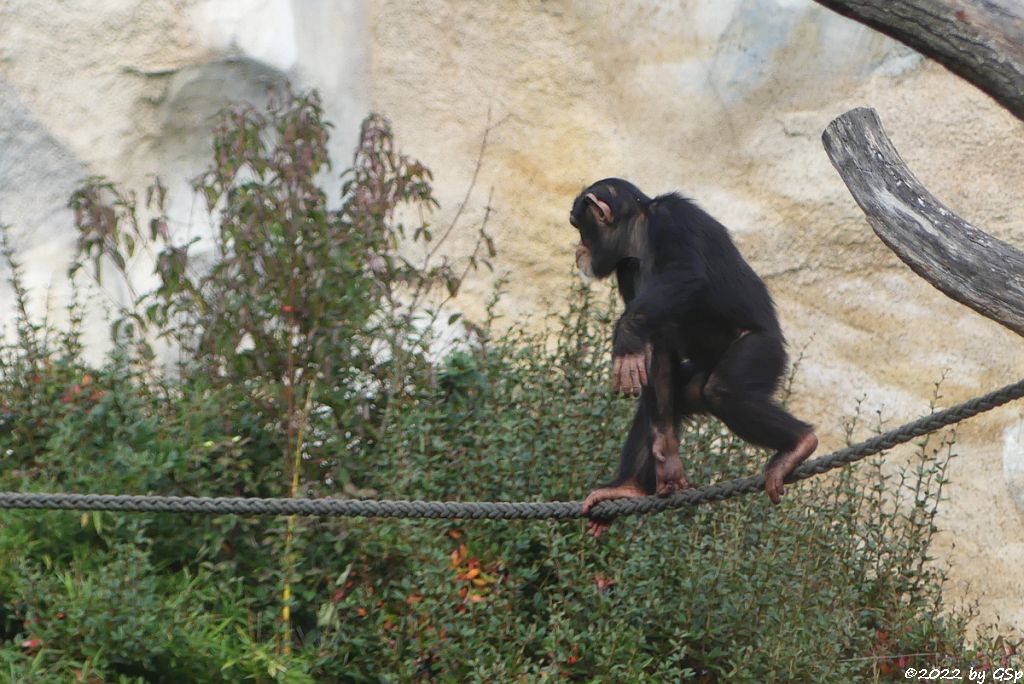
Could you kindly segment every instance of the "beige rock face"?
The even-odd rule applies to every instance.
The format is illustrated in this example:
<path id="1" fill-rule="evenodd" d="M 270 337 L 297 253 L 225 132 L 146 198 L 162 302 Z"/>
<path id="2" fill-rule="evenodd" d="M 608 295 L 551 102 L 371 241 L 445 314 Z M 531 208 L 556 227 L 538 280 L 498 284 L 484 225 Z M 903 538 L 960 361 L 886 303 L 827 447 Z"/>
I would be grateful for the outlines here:
<path id="1" fill-rule="evenodd" d="M 432 167 L 443 208 L 436 221 L 447 224 L 469 185 L 485 130 L 491 128 L 477 186 L 464 218 L 466 242 L 493 186 L 491 228 L 498 240 L 499 266 L 511 274 L 505 313 L 517 316 L 559 307 L 571 274 L 574 232 L 565 220 L 571 200 L 583 185 L 609 174 L 628 177 L 650 194 L 679 189 L 723 221 L 773 291 L 793 352 L 804 350 L 796 385 L 795 410 L 819 426 L 825 451 L 839 445 L 841 421 L 860 399 L 892 426 L 926 412 L 934 383 L 945 374 L 939 404 L 948 405 L 1016 379 L 1024 364 L 1024 341 L 942 296 L 910 272 L 873 234 L 823 152 L 819 134 L 833 117 L 854 106 L 874 106 L 910 167 L 937 196 L 976 225 L 1017 246 L 1024 246 L 1024 214 L 1019 207 L 1024 186 L 1024 126 L 970 86 L 891 41 L 804 0 L 604 1 L 563 0 L 546 3 L 358 0 L 335 4 L 296 0 L 72 2 L 51 13 L 27 0 L 0 4 L 0 220 L 16 225 L 35 284 L 60 278 L 72 233 L 63 204 L 74 182 L 85 173 L 103 173 L 139 187 L 155 168 L 179 188 L 204 163 L 207 120 L 225 98 L 259 98 L 267 85 L 286 77 L 321 90 L 336 127 L 336 160 L 347 160 L 360 117 L 372 107 L 391 116 L 404 150 Z M 938 553 L 953 564 L 949 601 L 979 601 L 983 622 L 998 620 L 1024 631 L 1024 547 L 1018 534 L 1024 520 L 1024 407 L 1018 403 L 961 425 Z M 467 312 L 478 312 L 491 283 L 481 276 L 462 300 Z M 183 196 L 175 212 L 187 222 L 191 203 Z"/>

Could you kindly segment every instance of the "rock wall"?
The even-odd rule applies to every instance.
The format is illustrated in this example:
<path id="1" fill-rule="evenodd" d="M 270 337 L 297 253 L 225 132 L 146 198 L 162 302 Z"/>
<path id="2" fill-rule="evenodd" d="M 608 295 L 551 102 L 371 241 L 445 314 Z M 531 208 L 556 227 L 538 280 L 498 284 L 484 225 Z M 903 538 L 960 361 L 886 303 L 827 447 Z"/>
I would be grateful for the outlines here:
<path id="1" fill-rule="evenodd" d="M 78 0 L 51 12 L 28 0 L 8 0 L 0 6 L 0 221 L 13 225 L 34 286 L 61 280 L 73 236 L 65 199 L 79 177 L 98 172 L 140 188 L 155 169 L 177 190 L 174 212 L 184 230 L 201 219 L 183 188 L 205 161 L 210 116 L 227 99 L 261 99 L 267 85 L 286 79 L 320 89 L 335 128 L 335 160 L 348 160 L 360 118 L 372 108 L 391 116 L 403 149 L 433 168 L 442 209 L 436 222 L 449 222 L 471 181 L 485 131 L 490 130 L 477 186 L 464 214 L 465 240 L 482 217 L 490 188 L 500 265 L 511 274 L 506 314 L 519 316 L 559 306 L 571 273 L 574 232 L 565 220 L 570 201 L 583 185 L 608 174 L 629 177 L 650 194 L 680 189 L 722 220 L 774 292 L 792 350 L 802 353 L 794 409 L 818 424 L 826 451 L 840 444 L 841 422 L 859 402 L 893 426 L 927 410 L 934 383 L 942 377 L 941 406 L 1013 380 L 1024 365 L 1022 340 L 948 300 L 913 275 L 874 236 L 823 152 L 819 134 L 833 117 L 856 105 L 874 106 L 911 168 L 938 197 L 971 221 L 1008 242 L 1024 246 L 1024 217 L 1018 207 L 1024 182 L 1024 126 L 977 91 L 904 47 L 804 0 L 583 1 L 465 3 L 457 0 L 317 2 L 313 0 L 155 0 Z M 1024 407 L 1016 404 L 961 425 L 938 552 L 953 564 L 949 600 L 978 600 L 984 622 L 1000 620 L 1024 632 L 1019 531 L 1024 515 Z M 461 301 L 468 313 L 478 312 L 491 281 L 481 276 Z"/>

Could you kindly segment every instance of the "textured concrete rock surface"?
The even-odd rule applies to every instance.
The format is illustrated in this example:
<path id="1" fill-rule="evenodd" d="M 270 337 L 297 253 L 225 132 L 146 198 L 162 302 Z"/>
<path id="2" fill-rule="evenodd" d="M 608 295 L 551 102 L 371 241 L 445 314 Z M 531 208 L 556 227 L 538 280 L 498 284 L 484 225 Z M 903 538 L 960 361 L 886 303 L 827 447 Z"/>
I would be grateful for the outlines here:
<path id="1" fill-rule="evenodd" d="M 842 421 L 860 401 L 892 426 L 926 411 L 934 384 L 945 373 L 939 404 L 947 405 L 1016 379 L 1024 365 L 1024 341 L 944 297 L 915 276 L 876 239 L 823 152 L 819 135 L 833 117 L 854 106 L 874 106 L 909 166 L 935 195 L 976 225 L 1019 247 L 1023 246 L 1024 126 L 972 87 L 900 45 L 804 0 L 601 1 L 565 0 L 547 3 L 359 0 L 327 4 L 309 0 L 120 0 L 74 1 L 51 10 L 28 0 L 0 3 L 0 221 L 12 225 L 33 286 L 61 282 L 74 235 L 65 202 L 77 179 L 96 172 L 140 189 L 151 172 L 159 172 L 175 193 L 174 215 L 183 225 L 200 220 L 185 187 L 206 161 L 210 117 L 227 99 L 262 99 L 267 86 L 285 79 L 320 90 L 335 128 L 333 148 L 339 168 L 350 156 L 360 118 L 372 109 L 391 117 L 403 150 L 432 167 L 442 208 L 436 222 L 449 222 L 469 186 L 484 131 L 492 126 L 478 184 L 464 215 L 464 246 L 493 186 L 491 227 L 498 241 L 499 268 L 511 273 L 504 313 L 516 317 L 560 307 L 571 273 L 574 232 L 565 220 L 573 196 L 588 182 L 611 174 L 627 177 L 651 194 L 679 189 L 723 221 L 773 291 L 793 353 L 802 352 L 793 407 L 820 427 L 825 451 L 840 444 Z M 941 560 L 952 562 L 949 601 L 978 601 L 984 622 L 999 621 L 1024 632 L 1024 548 L 1019 535 L 1024 516 L 1024 407 L 1017 403 L 961 425 L 937 550 Z M 459 302 L 469 314 L 479 313 L 492 281 L 481 275 Z M 92 338 L 102 341 L 106 330 L 97 322 Z"/>

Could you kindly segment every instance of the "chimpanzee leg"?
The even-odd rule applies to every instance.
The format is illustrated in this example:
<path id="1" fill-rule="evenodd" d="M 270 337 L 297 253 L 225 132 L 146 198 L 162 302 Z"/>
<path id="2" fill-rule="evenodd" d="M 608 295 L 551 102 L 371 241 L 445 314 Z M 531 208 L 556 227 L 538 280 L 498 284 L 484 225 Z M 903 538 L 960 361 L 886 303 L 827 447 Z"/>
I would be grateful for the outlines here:
<path id="1" fill-rule="evenodd" d="M 619 475 L 610 487 L 631 481 L 645 492 L 666 496 L 674 491 L 690 487 L 683 472 L 678 446 L 678 427 L 684 417 L 706 411 L 700 393 L 705 375 L 689 362 L 682 362 L 668 346 L 654 346 L 650 353 L 649 382 L 642 392 L 638 412 L 622 455 Z M 646 426 L 645 441 L 637 439 Z"/>
<path id="2" fill-rule="evenodd" d="M 655 347 L 652 351 L 647 386 L 643 388 L 634 419 L 621 452 L 618 474 L 610 483 L 590 493 L 582 506 L 584 514 L 598 502 L 611 499 L 643 496 L 654 492 L 663 496 L 690 486 L 684 475 L 678 449 L 678 426 L 682 418 L 704 410 L 699 390 L 704 376 L 700 375 L 700 382 L 696 381 L 697 369 L 688 363 L 681 363 L 673 351 Z M 607 520 L 589 520 L 590 533 L 599 537 L 612 523 Z"/>
<path id="3" fill-rule="evenodd" d="M 611 482 L 591 492 L 583 502 L 582 511 L 585 515 L 593 505 L 609 499 L 641 497 L 653 491 L 655 480 L 655 471 L 650 453 L 651 447 L 651 402 L 645 389 L 642 393 L 632 424 L 620 454 L 620 463 L 617 475 Z M 592 518 L 587 521 L 590 534 L 596 538 L 602 534 L 611 526 L 612 520 Z"/>
<path id="4" fill-rule="evenodd" d="M 603 488 L 632 487 L 641 490 L 645 494 L 653 492 L 655 484 L 655 469 L 650 458 L 653 406 L 651 393 L 645 388 L 638 403 L 631 427 L 621 450 L 619 467 L 616 477 Z"/>
<path id="5" fill-rule="evenodd" d="M 709 374 L 690 361 L 681 361 L 676 369 L 675 374 L 674 406 L 673 419 L 677 432 L 682 421 L 691 416 L 708 413 L 709 409 L 703 395 L 703 389 Z"/>
<path id="6" fill-rule="evenodd" d="M 703 395 L 711 413 L 724 422 L 736 435 L 753 444 L 777 450 L 766 467 L 766 491 L 773 502 L 778 503 L 782 490 L 783 479 L 818 447 L 812 426 L 792 416 L 774 401 L 772 397 L 785 370 L 786 358 L 781 339 L 776 335 L 760 332 L 751 332 L 734 341 L 710 374 L 703 390 Z"/>
<path id="7" fill-rule="evenodd" d="M 678 427 L 683 415 L 690 413 L 684 405 L 686 397 L 687 386 L 694 374 L 694 368 L 688 364 L 684 365 L 673 351 L 665 346 L 653 350 L 649 378 L 649 394 L 653 394 L 652 451 L 656 473 L 655 493 L 660 496 L 666 496 L 677 490 L 685 489 L 690 486 L 683 471 L 679 451 Z"/>

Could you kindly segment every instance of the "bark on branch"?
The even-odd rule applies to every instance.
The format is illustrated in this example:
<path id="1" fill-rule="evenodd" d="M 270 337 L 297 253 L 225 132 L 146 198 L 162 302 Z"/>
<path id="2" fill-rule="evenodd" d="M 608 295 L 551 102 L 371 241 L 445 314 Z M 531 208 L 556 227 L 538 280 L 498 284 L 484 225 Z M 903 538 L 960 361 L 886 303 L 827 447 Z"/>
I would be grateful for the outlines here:
<path id="1" fill-rule="evenodd" d="M 828 155 L 879 238 L 921 277 L 950 297 L 1019 334 L 1024 336 L 1024 253 L 972 226 L 942 204 L 914 177 L 885 133 L 874 109 L 858 108 L 845 113 L 830 123 L 822 137 Z"/>
<path id="2" fill-rule="evenodd" d="M 942 64 L 955 73 L 980 88 L 1020 119 L 1024 121 L 1024 4 L 1018 0 L 816 0 L 819 4 L 862 23 L 903 43 Z"/>

